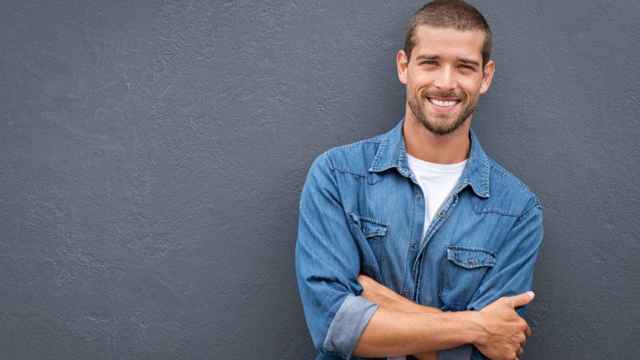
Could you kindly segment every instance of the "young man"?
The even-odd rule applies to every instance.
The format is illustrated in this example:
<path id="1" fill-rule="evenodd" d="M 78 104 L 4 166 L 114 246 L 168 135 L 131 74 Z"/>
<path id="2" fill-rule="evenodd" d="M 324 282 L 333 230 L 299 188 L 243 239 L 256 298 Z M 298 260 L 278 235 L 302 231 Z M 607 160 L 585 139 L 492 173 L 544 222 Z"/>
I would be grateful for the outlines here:
<path id="1" fill-rule="evenodd" d="M 489 89 L 496 64 L 490 59 L 491 31 L 483 16 L 473 7 L 461 1 L 436 1 L 420 9 L 410 21 L 404 49 L 396 55 L 398 77 L 406 87 L 405 116 L 387 133 L 327 151 L 318 157 L 311 166 L 301 195 L 296 260 L 298 284 L 307 322 L 319 359 L 382 358 L 410 358 L 437 359 L 518 359 L 530 331 L 522 317 L 524 306 L 534 298 L 531 291 L 534 266 L 543 235 L 541 202 L 525 185 L 486 154 L 470 126 L 479 97 Z"/>

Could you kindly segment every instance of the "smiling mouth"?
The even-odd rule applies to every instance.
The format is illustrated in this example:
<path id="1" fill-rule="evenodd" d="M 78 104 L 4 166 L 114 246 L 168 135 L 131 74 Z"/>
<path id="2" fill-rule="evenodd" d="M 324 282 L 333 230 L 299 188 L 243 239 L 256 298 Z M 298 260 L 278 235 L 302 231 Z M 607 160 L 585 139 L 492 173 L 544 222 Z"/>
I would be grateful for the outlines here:
<path id="1" fill-rule="evenodd" d="M 456 99 L 439 99 L 428 97 L 427 96 L 427 101 L 428 99 L 429 103 L 439 108 L 446 109 L 450 109 L 454 107 L 461 102 L 460 100 Z"/>

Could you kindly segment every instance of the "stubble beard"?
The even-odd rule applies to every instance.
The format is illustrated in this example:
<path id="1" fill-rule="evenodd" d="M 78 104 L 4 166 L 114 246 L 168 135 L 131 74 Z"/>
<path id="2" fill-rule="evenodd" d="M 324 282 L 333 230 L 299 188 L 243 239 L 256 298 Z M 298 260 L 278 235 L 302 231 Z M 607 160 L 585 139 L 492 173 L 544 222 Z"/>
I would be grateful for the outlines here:
<path id="1" fill-rule="evenodd" d="M 457 130 L 471 115 L 475 110 L 477 102 L 472 102 L 466 105 L 460 115 L 455 120 L 455 121 L 449 124 L 440 124 L 427 116 L 424 102 L 429 100 L 425 97 L 421 97 L 417 95 L 408 99 L 408 105 L 415 118 L 428 130 L 433 133 L 439 135 L 447 135 Z M 418 101 L 422 99 L 422 103 Z"/>

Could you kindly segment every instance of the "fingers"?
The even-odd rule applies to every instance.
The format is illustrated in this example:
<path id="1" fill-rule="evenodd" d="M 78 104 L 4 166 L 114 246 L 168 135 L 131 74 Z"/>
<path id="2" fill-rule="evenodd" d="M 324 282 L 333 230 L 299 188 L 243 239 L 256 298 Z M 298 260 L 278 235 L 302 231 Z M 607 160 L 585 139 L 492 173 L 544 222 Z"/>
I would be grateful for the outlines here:
<path id="1" fill-rule="evenodd" d="M 506 300 L 510 303 L 511 306 L 515 308 L 529 304 L 533 299 L 535 295 L 532 291 L 529 291 L 518 295 L 507 297 L 506 296 Z"/>
<path id="2" fill-rule="evenodd" d="M 357 278 L 357 280 L 360 284 L 364 286 L 366 284 L 370 284 L 370 282 L 374 279 L 372 279 L 366 275 L 360 274 Z"/>
<path id="3" fill-rule="evenodd" d="M 522 340 L 521 339 L 519 348 L 517 351 L 516 356 L 516 360 L 520 359 L 523 353 L 524 353 L 524 349 L 527 339 L 527 337 L 523 335 Z M 530 333 L 530 331 L 528 328 L 528 332 Z"/>

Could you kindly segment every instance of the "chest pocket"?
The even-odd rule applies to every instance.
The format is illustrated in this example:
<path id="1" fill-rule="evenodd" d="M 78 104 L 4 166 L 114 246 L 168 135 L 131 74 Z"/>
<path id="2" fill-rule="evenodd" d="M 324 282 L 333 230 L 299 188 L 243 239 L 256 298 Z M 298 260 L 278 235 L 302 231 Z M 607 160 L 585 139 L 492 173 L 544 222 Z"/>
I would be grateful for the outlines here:
<path id="1" fill-rule="evenodd" d="M 360 238 L 364 241 L 361 247 L 362 264 L 364 272 L 377 280 L 382 281 L 384 276 L 382 270 L 385 265 L 385 237 L 387 236 L 388 226 L 383 223 L 366 217 L 362 217 L 354 213 L 349 213 L 350 223 L 353 229 Z"/>
<path id="2" fill-rule="evenodd" d="M 450 246 L 447 248 L 446 259 L 443 263 L 443 278 L 441 283 L 440 298 L 444 306 L 444 310 L 452 310 L 457 311 L 465 309 L 475 291 L 479 286 L 486 272 L 495 265 L 496 261 L 495 256 L 489 251 L 482 249 L 457 246 Z"/>
<path id="3" fill-rule="evenodd" d="M 362 233 L 366 239 L 372 241 L 376 239 L 380 240 L 382 238 L 386 235 L 388 226 L 380 222 L 364 217 L 359 216 L 354 213 L 350 213 L 349 215 L 353 224 L 355 225 L 358 230 L 362 232 Z"/>

